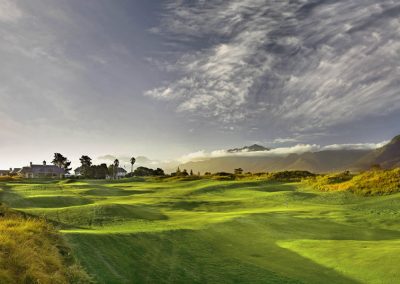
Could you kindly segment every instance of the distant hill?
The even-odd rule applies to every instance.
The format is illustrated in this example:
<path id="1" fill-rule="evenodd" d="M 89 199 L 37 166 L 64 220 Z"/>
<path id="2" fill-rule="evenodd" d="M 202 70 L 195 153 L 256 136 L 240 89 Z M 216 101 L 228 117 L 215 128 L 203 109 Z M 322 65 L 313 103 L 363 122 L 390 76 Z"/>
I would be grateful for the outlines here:
<path id="1" fill-rule="evenodd" d="M 392 139 L 390 143 L 376 150 L 327 150 L 316 152 L 308 152 L 299 154 L 279 155 L 271 155 L 265 154 L 246 156 L 234 155 L 234 153 L 265 151 L 270 151 L 270 149 L 259 145 L 255 145 L 227 150 L 228 155 L 224 157 L 211 158 L 207 160 L 186 163 L 180 165 L 180 169 L 191 169 L 195 172 L 218 172 L 220 171 L 233 172 L 234 168 L 242 167 L 245 172 L 261 172 L 291 170 L 305 170 L 318 173 L 327 172 L 332 172 L 346 170 L 352 170 L 354 171 L 367 169 L 374 165 L 378 164 L 384 168 L 400 167 L 400 135 Z"/>
<path id="2" fill-rule="evenodd" d="M 260 145 L 254 144 L 250 146 L 246 146 L 241 148 L 236 148 L 227 150 L 228 153 L 232 153 L 247 152 L 254 152 L 265 151 L 269 151 L 270 149 Z"/>
<path id="3" fill-rule="evenodd" d="M 299 154 L 292 154 L 285 156 L 232 156 L 213 158 L 204 161 L 190 162 L 180 165 L 181 169 L 191 169 L 196 172 L 216 172 L 221 171 L 232 172 L 234 168 L 242 167 L 244 171 L 257 172 L 279 171 L 286 170 L 305 170 L 313 172 L 329 172 L 354 169 L 353 163 L 371 152 L 367 150 L 333 150 L 331 151 L 310 152 Z"/>
<path id="4" fill-rule="evenodd" d="M 390 169 L 388 168 L 400 167 L 400 135 L 393 138 L 390 143 L 369 153 L 363 157 L 355 163 L 355 167 L 362 169 L 369 168 L 373 165 L 379 165 L 383 168 Z"/>

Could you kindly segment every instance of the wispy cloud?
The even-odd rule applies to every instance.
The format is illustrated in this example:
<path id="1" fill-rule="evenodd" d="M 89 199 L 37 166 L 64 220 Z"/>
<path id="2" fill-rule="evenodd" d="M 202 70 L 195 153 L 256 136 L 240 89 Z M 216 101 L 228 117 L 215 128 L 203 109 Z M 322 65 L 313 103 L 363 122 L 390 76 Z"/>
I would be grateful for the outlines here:
<path id="1" fill-rule="evenodd" d="M 170 0 L 167 4 L 162 26 L 157 29 L 169 42 L 179 42 L 178 59 L 168 63 L 175 72 L 176 79 L 158 88 L 147 91 L 147 95 L 176 102 L 178 111 L 206 117 L 211 117 L 223 122 L 237 122 L 253 119 L 278 120 L 285 124 L 287 128 L 298 131 L 318 131 L 330 126 L 342 124 L 372 116 L 386 115 L 400 109 L 400 71 L 398 64 L 400 57 L 400 5 L 392 0 L 340 1 L 270 1 L 266 0 L 194 1 Z"/>

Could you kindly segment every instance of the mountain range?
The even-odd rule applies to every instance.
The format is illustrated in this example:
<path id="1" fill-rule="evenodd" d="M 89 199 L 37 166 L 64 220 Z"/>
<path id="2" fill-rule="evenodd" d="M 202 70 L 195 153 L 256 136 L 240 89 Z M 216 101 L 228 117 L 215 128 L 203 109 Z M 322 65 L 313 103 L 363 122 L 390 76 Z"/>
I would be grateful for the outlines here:
<path id="1" fill-rule="evenodd" d="M 241 168 L 246 172 L 265 172 L 289 170 L 305 170 L 318 173 L 341 171 L 345 170 L 356 171 L 364 170 L 376 165 L 386 168 L 400 167 L 400 135 L 394 138 L 387 144 L 381 148 L 370 150 L 356 150 L 352 149 L 340 150 L 328 150 L 282 155 L 267 155 L 270 149 L 256 144 L 255 145 L 227 150 L 227 156 L 210 158 L 200 161 L 194 161 L 186 163 L 180 165 L 180 168 L 191 169 L 195 172 L 221 172 L 219 171 L 232 172 L 236 168 Z M 250 153 L 253 155 L 240 155 L 240 153 Z"/>

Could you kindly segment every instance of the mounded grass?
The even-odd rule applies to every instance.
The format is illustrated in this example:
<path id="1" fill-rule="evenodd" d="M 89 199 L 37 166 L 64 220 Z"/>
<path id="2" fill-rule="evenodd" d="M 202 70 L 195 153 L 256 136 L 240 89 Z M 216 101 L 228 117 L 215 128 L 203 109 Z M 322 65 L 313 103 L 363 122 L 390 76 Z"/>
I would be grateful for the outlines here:
<path id="1" fill-rule="evenodd" d="M 16 213 L 11 212 L 3 207 L 0 207 L 0 283 L 8 283 L 12 284 L 19 283 L 90 283 L 91 279 L 74 261 L 70 255 L 70 251 L 59 234 L 55 231 L 53 227 L 42 220 L 30 218 L 25 218 Z"/>
<path id="2" fill-rule="evenodd" d="M 180 178 L 162 179 L 130 179 L 113 182 L 106 181 L 40 182 L 10 181 L 0 183 L 2 201 L 11 204 L 23 204 L 18 208 L 30 214 L 45 217 L 61 230 L 72 245 L 74 254 L 99 283 L 391 283 L 399 277 L 398 273 L 400 232 L 400 194 L 369 197 L 353 194 L 348 190 L 318 191 L 303 183 L 287 183 L 267 180 L 260 177 L 245 177 L 239 180 L 218 180 L 205 178 L 184 180 Z"/>

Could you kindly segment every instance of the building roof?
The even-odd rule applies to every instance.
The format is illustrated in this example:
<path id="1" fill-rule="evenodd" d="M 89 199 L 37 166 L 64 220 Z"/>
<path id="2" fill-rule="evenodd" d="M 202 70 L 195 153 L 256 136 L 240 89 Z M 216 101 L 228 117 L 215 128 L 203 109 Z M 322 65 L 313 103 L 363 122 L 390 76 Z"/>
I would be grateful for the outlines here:
<path id="1" fill-rule="evenodd" d="M 127 172 L 124 168 L 120 167 L 119 167 L 117 171 L 117 173 L 127 173 Z M 80 173 L 82 169 L 81 165 L 80 167 L 77 168 L 73 171 L 76 173 Z"/>
<path id="2" fill-rule="evenodd" d="M 8 170 L 0 170 L 0 174 L 8 174 L 11 172 Z"/>
<path id="3" fill-rule="evenodd" d="M 21 169 L 22 168 L 14 168 L 10 173 L 14 174 L 18 173 Z"/>
<path id="4" fill-rule="evenodd" d="M 119 173 L 127 173 L 127 171 L 123 168 L 119 167 L 117 171 Z"/>
<path id="5" fill-rule="evenodd" d="M 24 174 L 26 173 L 39 174 L 65 174 L 65 170 L 61 168 L 54 165 L 32 165 L 30 166 L 24 167 L 18 172 Z"/>

